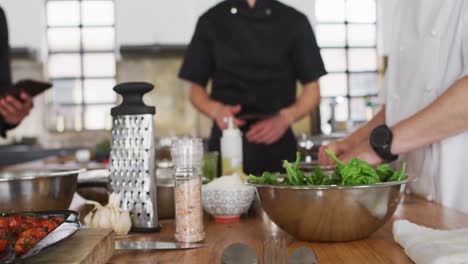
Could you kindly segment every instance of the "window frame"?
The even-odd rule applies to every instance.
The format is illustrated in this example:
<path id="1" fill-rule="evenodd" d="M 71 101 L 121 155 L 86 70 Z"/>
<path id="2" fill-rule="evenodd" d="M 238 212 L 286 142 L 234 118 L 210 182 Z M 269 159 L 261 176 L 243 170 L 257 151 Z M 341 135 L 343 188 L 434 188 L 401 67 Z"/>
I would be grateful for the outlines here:
<path id="1" fill-rule="evenodd" d="M 48 114 L 46 118 L 48 131 L 56 132 L 79 131 L 106 130 L 111 130 L 107 124 L 102 124 L 103 129 L 92 129 L 86 128 L 86 114 L 87 108 L 95 106 L 106 106 L 115 105 L 118 100 L 117 95 L 113 101 L 91 102 L 87 102 L 85 92 L 85 81 L 90 80 L 104 80 L 117 81 L 117 53 L 116 30 L 116 0 L 72 0 L 78 3 L 78 9 L 79 21 L 78 25 L 50 25 L 48 21 L 48 10 L 47 5 L 51 2 L 72 2 L 69 0 L 45 0 L 46 35 L 47 53 L 48 62 L 51 56 L 65 54 L 75 54 L 79 56 L 80 66 L 80 72 L 79 76 L 73 77 L 51 77 L 49 73 L 49 79 L 52 83 L 55 81 L 78 81 L 81 95 L 79 99 L 80 103 L 72 102 L 57 102 L 53 100 L 52 96 L 48 96 L 46 106 Z M 83 2 L 112 2 L 113 6 L 113 11 L 114 20 L 112 24 L 94 25 L 85 25 L 83 22 Z M 114 74 L 110 75 L 90 76 L 85 76 L 85 56 L 89 54 L 113 54 L 114 58 Z M 79 33 L 79 47 L 75 50 L 69 50 L 51 49 L 49 42 L 49 30 L 54 29 L 68 29 L 78 29 Z M 113 49 L 90 49 L 85 47 L 84 38 L 84 30 L 89 28 L 103 28 L 112 29 L 113 33 Z M 56 115 L 53 110 L 57 107 L 67 109 L 67 111 L 79 111 L 81 114 L 73 116 L 73 127 L 67 127 L 59 128 L 58 120 L 58 116 L 55 116 L 56 121 L 54 124 L 52 116 Z"/>
<path id="2" fill-rule="evenodd" d="M 353 22 L 348 20 L 347 9 L 348 0 L 343 0 L 344 15 L 344 21 L 320 21 L 317 17 L 316 24 L 317 29 L 322 25 L 344 25 L 344 46 L 335 46 L 319 45 L 320 49 L 331 50 L 335 49 L 344 50 L 345 54 L 345 70 L 327 70 L 329 74 L 342 74 L 346 75 L 346 95 L 325 96 L 321 96 L 321 98 L 334 100 L 336 102 L 339 97 L 347 99 L 347 119 L 338 121 L 350 121 L 361 122 L 366 120 L 353 119 L 352 99 L 363 99 L 369 102 L 377 99 L 378 93 L 379 73 L 378 52 L 377 48 L 378 38 L 378 16 L 377 18 L 378 10 L 378 0 L 373 0 L 375 4 L 375 22 Z M 350 61 L 349 57 L 350 51 L 354 49 L 374 49 L 376 61 L 376 66 L 375 70 L 350 70 Z M 371 45 L 349 45 L 349 26 L 353 25 L 372 25 L 375 29 L 375 42 Z M 366 93 L 362 95 L 352 95 L 351 78 L 353 74 L 375 74 L 376 80 L 375 86 L 376 88 L 376 93 Z M 323 125 L 328 123 L 329 120 L 321 120 L 325 117 L 320 114 L 320 131 L 324 133 Z M 336 122 L 336 103 L 334 107 L 335 119 Z M 318 35 L 316 39 L 320 39 Z"/>

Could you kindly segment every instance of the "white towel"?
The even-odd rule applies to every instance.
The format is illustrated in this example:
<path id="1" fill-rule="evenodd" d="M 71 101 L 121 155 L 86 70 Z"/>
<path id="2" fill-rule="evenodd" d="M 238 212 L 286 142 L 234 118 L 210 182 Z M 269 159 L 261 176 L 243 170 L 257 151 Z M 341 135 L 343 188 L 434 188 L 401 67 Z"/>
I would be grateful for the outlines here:
<path id="1" fill-rule="evenodd" d="M 406 220 L 396 220 L 393 225 L 393 233 L 395 241 L 403 247 L 407 255 L 417 264 L 425 264 L 468 263 L 468 229 L 446 230 L 437 230 L 417 225 Z"/>

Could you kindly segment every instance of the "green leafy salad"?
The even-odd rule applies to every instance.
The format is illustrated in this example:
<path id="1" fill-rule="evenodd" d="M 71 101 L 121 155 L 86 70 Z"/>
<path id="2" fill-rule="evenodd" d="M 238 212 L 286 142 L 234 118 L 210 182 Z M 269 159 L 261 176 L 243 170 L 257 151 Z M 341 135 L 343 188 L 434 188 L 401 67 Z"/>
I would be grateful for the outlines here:
<path id="1" fill-rule="evenodd" d="M 252 175 L 249 176 L 249 182 L 256 184 L 285 185 L 294 186 L 317 185 L 366 185 L 384 182 L 388 182 L 405 180 L 407 176 L 405 173 L 406 164 L 404 163 L 401 171 L 395 171 L 390 168 L 388 164 L 381 165 L 375 168 L 365 161 L 356 158 L 345 164 L 337 158 L 332 151 L 326 149 L 326 153 L 335 161 L 336 166 L 333 172 L 325 172 L 318 165 L 313 173 L 304 173 L 299 167 L 301 157 L 298 151 L 296 161 L 293 166 L 287 161 L 283 161 L 283 166 L 286 170 L 287 174 L 283 179 L 279 177 L 279 173 L 274 174 L 269 172 L 265 172 L 259 177 Z"/>

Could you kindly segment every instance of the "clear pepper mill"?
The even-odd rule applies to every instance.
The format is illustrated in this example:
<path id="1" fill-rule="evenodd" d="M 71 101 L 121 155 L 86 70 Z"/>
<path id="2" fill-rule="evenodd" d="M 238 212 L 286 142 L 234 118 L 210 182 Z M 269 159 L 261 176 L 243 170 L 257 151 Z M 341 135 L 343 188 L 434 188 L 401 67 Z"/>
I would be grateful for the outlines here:
<path id="1" fill-rule="evenodd" d="M 197 138 L 183 138 L 174 141 L 171 147 L 171 153 L 174 166 L 174 176 L 175 186 L 174 190 L 175 208 L 176 232 L 175 237 L 178 242 L 195 242 L 202 241 L 205 236 L 203 222 L 203 212 L 201 200 L 202 170 L 203 147 L 201 139 Z"/>
<path id="2" fill-rule="evenodd" d="M 123 83 L 114 87 L 114 91 L 121 95 L 123 100 L 121 104 L 111 109 L 111 114 L 113 119 L 112 136 L 112 143 L 110 157 L 109 176 L 109 190 L 119 194 L 121 198 L 120 207 L 121 208 L 130 212 L 132 220 L 132 230 L 136 232 L 153 232 L 159 230 L 159 226 L 157 208 L 157 190 L 155 172 L 155 159 L 154 138 L 153 117 L 155 113 L 155 107 L 145 105 L 143 101 L 143 95 L 153 89 L 153 85 L 148 83 L 137 82 L 135 83 Z"/>

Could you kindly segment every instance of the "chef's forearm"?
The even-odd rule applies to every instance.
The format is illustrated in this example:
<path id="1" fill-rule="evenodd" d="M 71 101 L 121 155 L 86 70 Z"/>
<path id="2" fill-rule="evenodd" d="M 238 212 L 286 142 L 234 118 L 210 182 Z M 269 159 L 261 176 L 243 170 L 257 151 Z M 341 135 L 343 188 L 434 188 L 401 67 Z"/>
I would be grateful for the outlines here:
<path id="1" fill-rule="evenodd" d="M 394 137 L 391 152 L 395 154 L 400 154 L 409 152 L 463 132 L 468 131 L 468 106 L 467 102 L 468 94 L 468 77 L 464 77 L 456 82 L 439 97 L 433 102 L 425 108 L 414 115 L 398 123 L 392 127 Z"/>
<path id="2" fill-rule="evenodd" d="M 357 145 L 363 141 L 368 139 L 373 129 L 378 126 L 385 123 L 386 119 L 385 118 L 385 105 L 383 105 L 378 113 L 368 122 L 359 128 L 345 139 L 345 140 L 348 145 L 348 147 L 352 147 Z"/>
<path id="3" fill-rule="evenodd" d="M 196 84 L 192 84 L 190 90 L 190 100 L 193 105 L 196 109 L 204 114 L 210 118 L 215 119 L 217 115 L 221 110 L 224 105 L 210 98 L 206 90 L 201 86 Z"/>
<path id="4" fill-rule="evenodd" d="M 308 83 L 303 86 L 303 90 L 301 94 L 294 104 L 288 107 L 281 110 L 280 115 L 290 124 L 301 119 L 312 112 L 318 107 L 320 100 L 320 90 L 319 85 L 317 80 L 312 82 Z"/>

